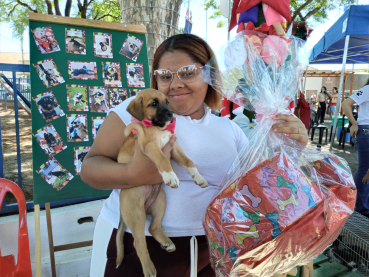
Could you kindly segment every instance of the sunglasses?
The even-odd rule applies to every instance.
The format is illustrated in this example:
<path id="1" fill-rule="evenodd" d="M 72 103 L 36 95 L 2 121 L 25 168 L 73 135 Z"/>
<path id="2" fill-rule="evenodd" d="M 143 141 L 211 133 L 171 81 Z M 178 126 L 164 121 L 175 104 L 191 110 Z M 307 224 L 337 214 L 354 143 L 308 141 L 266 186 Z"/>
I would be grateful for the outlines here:
<path id="1" fill-rule="evenodd" d="M 194 81 L 199 75 L 201 71 L 201 69 L 205 66 L 197 67 L 194 65 L 187 65 L 189 66 L 184 66 L 178 69 L 177 72 L 172 72 L 166 69 L 159 69 L 154 71 L 154 75 L 156 78 L 158 84 L 164 86 L 169 86 L 172 82 L 174 73 L 176 73 L 179 80 L 180 80 L 185 83 L 190 83 Z"/>

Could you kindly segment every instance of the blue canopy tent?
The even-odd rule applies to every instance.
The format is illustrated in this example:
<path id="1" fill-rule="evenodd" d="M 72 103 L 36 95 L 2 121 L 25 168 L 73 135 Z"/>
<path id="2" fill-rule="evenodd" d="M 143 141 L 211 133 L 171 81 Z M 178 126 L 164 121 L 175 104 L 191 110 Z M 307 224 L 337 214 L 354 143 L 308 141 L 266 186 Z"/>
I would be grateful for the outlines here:
<path id="1" fill-rule="evenodd" d="M 312 53 L 309 59 L 311 65 L 316 64 L 343 64 L 339 86 L 339 92 L 338 99 L 341 99 L 346 63 L 357 64 L 369 64 L 369 5 L 352 5 L 330 28 L 313 48 Z M 332 138 L 330 148 L 331 152 L 333 144 L 337 123 L 337 116 L 335 116 Z M 336 111 L 339 111 L 340 105 L 340 101 L 338 101 Z"/>

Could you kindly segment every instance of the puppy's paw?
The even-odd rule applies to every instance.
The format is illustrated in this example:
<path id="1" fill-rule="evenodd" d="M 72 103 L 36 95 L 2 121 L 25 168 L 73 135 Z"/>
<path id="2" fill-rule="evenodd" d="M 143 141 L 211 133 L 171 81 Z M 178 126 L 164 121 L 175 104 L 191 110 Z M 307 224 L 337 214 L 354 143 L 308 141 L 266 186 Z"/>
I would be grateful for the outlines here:
<path id="1" fill-rule="evenodd" d="M 191 176 L 196 184 L 202 188 L 208 187 L 208 183 L 207 182 L 201 175 L 198 171 L 196 167 L 190 167 L 186 168 L 187 171 Z"/>
<path id="2" fill-rule="evenodd" d="M 156 275 L 157 273 L 153 263 L 150 261 L 151 262 L 144 264 L 146 265 L 142 264 L 144 275 L 146 277 L 156 277 Z"/>
<path id="3" fill-rule="evenodd" d="M 162 245 L 161 244 L 162 249 L 163 249 L 169 252 L 174 252 L 176 249 L 175 245 L 173 244 L 175 243 L 168 244 L 170 243 Z"/>
<path id="4" fill-rule="evenodd" d="M 172 188 L 178 188 L 179 186 L 179 180 L 176 175 L 173 171 L 169 172 L 160 172 L 163 178 L 164 183 L 167 185 Z"/>

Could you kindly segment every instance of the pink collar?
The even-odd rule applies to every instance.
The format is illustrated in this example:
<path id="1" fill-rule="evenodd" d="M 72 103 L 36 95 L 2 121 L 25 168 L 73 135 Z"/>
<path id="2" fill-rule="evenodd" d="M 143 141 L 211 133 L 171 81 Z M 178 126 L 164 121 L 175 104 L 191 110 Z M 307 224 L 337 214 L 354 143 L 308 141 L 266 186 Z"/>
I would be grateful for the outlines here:
<path id="1" fill-rule="evenodd" d="M 142 123 L 144 127 L 149 127 L 154 126 L 152 122 L 153 121 L 148 120 L 144 120 L 140 121 L 136 119 L 134 120 L 132 120 L 131 123 L 135 123 L 140 122 Z M 176 119 L 174 116 L 173 122 L 168 125 L 166 125 L 168 126 L 164 129 L 169 131 L 173 134 L 174 134 L 176 123 Z"/>

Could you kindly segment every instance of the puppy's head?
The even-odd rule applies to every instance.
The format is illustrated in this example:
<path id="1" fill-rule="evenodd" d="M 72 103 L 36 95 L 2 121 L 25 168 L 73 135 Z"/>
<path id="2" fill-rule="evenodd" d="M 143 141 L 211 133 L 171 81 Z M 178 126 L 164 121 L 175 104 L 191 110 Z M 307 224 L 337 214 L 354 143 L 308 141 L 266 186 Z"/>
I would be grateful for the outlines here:
<path id="1" fill-rule="evenodd" d="M 49 96 L 45 96 L 38 101 L 37 103 L 45 110 L 50 111 L 54 109 L 54 107 L 57 107 L 57 103 L 55 101 L 53 97 L 48 95 Z"/>
<path id="2" fill-rule="evenodd" d="M 163 127 L 167 125 L 173 121 L 173 113 L 168 107 L 168 101 L 163 93 L 157 90 L 151 88 L 143 90 L 138 94 L 136 98 L 131 101 L 126 110 L 135 118 L 141 121 L 144 120 L 151 120 L 154 126 Z"/>
<path id="3" fill-rule="evenodd" d="M 111 65 L 109 65 L 106 69 L 106 70 L 109 74 L 113 74 L 117 72 L 117 70 L 115 66 Z"/>

